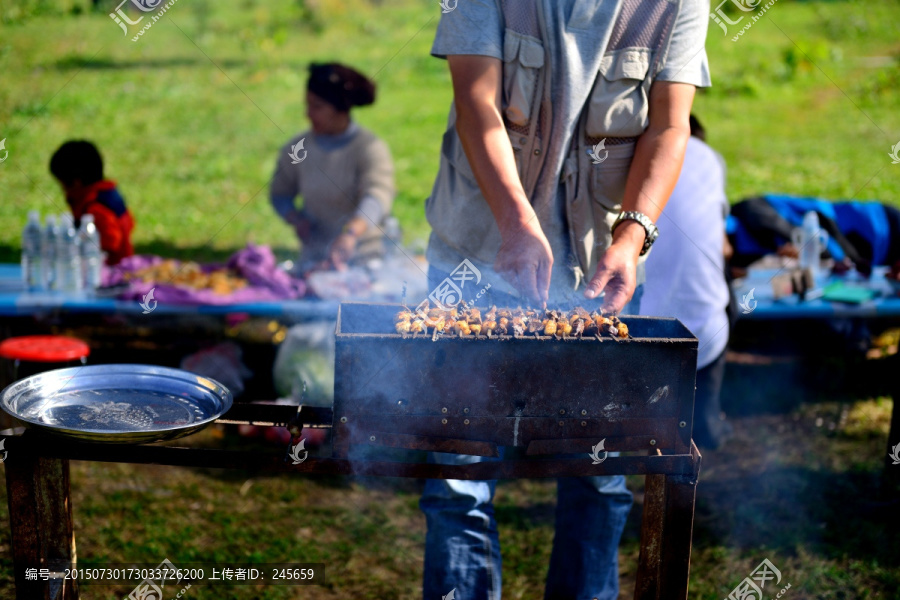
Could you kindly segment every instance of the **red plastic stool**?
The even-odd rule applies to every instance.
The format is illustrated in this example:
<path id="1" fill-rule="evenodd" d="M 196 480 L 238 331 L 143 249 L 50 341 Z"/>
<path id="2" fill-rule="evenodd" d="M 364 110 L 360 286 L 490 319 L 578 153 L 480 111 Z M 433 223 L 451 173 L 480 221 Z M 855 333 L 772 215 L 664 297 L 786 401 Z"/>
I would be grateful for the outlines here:
<path id="1" fill-rule="evenodd" d="M 19 362 L 23 361 L 43 363 L 63 363 L 77 360 L 84 364 L 90 353 L 90 348 L 85 342 L 71 337 L 46 335 L 35 335 L 9 338 L 0 343 L 0 357 Z"/>
<path id="2" fill-rule="evenodd" d="M 9 338 L 0 343 L 0 358 L 4 363 L 0 380 L 0 390 L 22 378 L 52 369 L 85 364 L 90 352 L 89 346 L 83 341 L 66 336 L 36 335 Z M 0 429 L 13 425 L 3 412 L 0 416 Z"/>

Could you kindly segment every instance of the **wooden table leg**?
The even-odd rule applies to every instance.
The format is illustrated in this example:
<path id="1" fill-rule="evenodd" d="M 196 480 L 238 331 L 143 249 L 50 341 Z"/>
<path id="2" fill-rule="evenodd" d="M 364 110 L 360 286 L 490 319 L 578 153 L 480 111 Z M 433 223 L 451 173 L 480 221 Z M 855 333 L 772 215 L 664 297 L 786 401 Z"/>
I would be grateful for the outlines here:
<path id="1" fill-rule="evenodd" d="M 62 571 L 75 564 L 76 558 L 69 479 L 69 461 L 64 459 L 30 457 L 26 452 L 9 452 L 5 463 L 16 593 L 17 600 L 78 600 L 77 583 L 71 579 L 63 581 L 52 577 L 45 582 L 40 576 L 35 579 L 26 579 L 26 568 L 47 569 L 52 573 Z"/>
<path id="2" fill-rule="evenodd" d="M 694 445 L 692 449 L 696 462 L 696 472 L 691 475 L 650 475 L 646 477 L 640 553 L 636 578 L 635 600 L 687 600 L 688 594 L 689 572 L 696 488 L 700 457 Z"/>

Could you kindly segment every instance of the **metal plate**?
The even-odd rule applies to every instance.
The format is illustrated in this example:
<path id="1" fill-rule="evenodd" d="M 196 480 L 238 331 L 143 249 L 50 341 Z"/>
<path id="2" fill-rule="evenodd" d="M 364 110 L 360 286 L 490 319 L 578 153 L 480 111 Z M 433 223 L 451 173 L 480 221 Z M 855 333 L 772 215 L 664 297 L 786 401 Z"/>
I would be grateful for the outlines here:
<path id="1" fill-rule="evenodd" d="M 232 404 L 232 396 L 229 390 L 216 381 L 183 370 L 147 365 L 95 365 L 54 370 L 29 377 L 7 387 L 0 395 L 0 408 L 28 425 L 68 438 L 110 443 L 145 443 L 179 438 L 200 430 L 228 411 Z"/>

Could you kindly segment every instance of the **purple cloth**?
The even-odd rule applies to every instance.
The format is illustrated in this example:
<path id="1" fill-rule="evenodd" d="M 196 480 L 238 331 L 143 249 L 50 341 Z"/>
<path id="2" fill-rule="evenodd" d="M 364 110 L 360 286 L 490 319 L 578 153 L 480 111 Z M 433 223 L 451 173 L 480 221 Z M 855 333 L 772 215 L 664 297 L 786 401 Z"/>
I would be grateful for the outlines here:
<path id="1" fill-rule="evenodd" d="M 306 290 L 305 283 L 277 268 L 275 258 L 269 247 L 248 244 L 246 248 L 232 255 L 225 266 L 248 281 L 248 286 L 227 295 L 218 294 L 208 289 L 197 290 L 161 282 L 130 281 L 120 298 L 140 300 L 153 288 L 154 298 L 161 303 L 200 305 L 224 305 L 296 299 L 303 296 Z M 117 265 L 104 268 L 103 285 L 108 286 L 126 283 L 126 274 L 162 263 L 165 259 L 156 256 L 136 255 L 124 259 Z M 200 268 L 206 273 L 223 267 L 222 265 L 204 265 Z"/>

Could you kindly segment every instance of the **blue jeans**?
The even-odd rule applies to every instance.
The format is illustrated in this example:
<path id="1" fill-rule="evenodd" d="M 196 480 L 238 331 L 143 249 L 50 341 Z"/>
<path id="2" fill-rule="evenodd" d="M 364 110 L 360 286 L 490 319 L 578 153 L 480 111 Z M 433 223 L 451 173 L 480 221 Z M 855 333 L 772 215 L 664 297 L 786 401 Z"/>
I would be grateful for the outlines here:
<path id="1" fill-rule="evenodd" d="M 420 505 L 427 522 L 423 587 L 424 599 L 438 599 L 456 588 L 456 598 L 468 600 L 499 600 L 501 596 L 501 559 L 498 532 L 492 504 L 497 481 L 431 480 L 426 482 Z M 632 495 L 625 485 L 625 476 L 593 476 L 574 478 L 559 478 L 554 539 L 545 593 L 546 600 L 616 600 L 618 596 L 618 544 L 632 504 Z M 428 461 L 441 464 L 467 464 L 498 459 L 442 453 L 430 453 Z M 489 291 L 475 303 L 484 306 L 518 306 L 521 301 L 504 294 L 493 294 Z M 642 287 L 639 287 L 623 314 L 637 314 Z M 430 268 L 429 284 L 432 289 L 447 275 Z M 594 304 L 586 299 L 583 306 L 590 311 Z"/>

